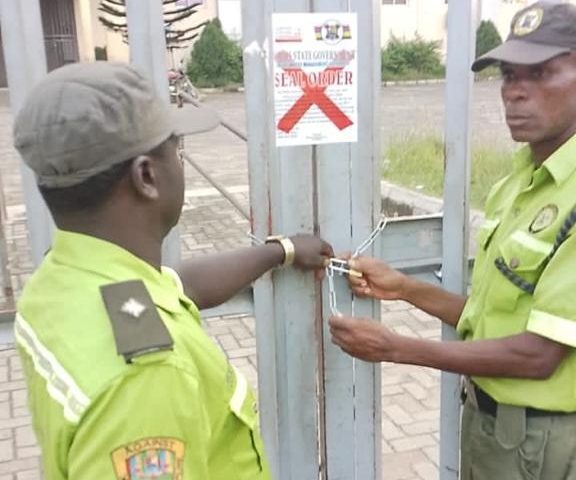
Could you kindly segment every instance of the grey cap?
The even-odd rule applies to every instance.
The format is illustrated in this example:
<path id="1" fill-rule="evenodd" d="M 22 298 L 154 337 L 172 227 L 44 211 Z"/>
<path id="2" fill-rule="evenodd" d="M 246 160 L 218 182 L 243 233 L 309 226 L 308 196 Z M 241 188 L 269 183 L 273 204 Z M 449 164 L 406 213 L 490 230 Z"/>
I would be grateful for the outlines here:
<path id="1" fill-rule="evenodd" d="M 150 151 L 172 135 L 185 135 L 211 130 L 219 124 L 219 117 L 211 109 L 189 106 L 179 109 L 173 108 L 158 96 L 152 83 L 136 69 L 126 64 L 103 62 L 69 65 L 51 72 L 33 89 L 14 121 L 14 143 L 23 160 L 35 174 L 38 185 L 50 188 L 63 188 L 79 184 L 119 163 Z"/>
<path id="2" fill-rule="evenodd" d="M 525 65 L 533 65 L 547 61 L 557 56 L 576 50 L 576 6 L 568 3 L 561 3 L 548 0 L 537 2 L 519 11 L 512 20 L 510 34 L 504 43 L 480 57 L 472 65 L 472 70 L 476 72 L 496 62 L 504 62 Z"/>

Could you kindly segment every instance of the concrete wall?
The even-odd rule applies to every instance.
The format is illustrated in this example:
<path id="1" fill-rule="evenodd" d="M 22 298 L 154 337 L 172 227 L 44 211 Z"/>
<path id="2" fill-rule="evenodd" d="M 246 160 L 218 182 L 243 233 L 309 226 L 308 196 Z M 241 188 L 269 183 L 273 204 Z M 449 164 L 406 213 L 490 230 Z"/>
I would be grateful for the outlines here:
<path id="1" fill-rule="evenodd" d="M 108 59 L 112 61 L 128 61 L 129 57 L 128 47 L 124 45 L 119 34 L 110 31 L 103 27 L 98 19 L 99 14 L 98 7 L 100 0 L 90 0 L 90 18 L 94 47 L 107 48 Z"/>
<path id="2" fill-rule="evenodd" d="M 417 34 L 424 39 L 430 41 L 439 41 L 442 53 L 445 54 L 446 44 L 446 25 L 447 5 L 445 0 L 406 0 L 406 4 L 385 4 L 381 5 L 381 45 L 385 47 L 392 36 L 402 39 L 409 40 L 415 38 Z"/>
<path id="3" fill-rule="evenodd" d="M 381 5 L 381 40 L 382 46 L 386 45 L 392 35 L 400 38 L 413 39 L 417 33 L 426 40 L 437 40 L 441 42 L 441 51 L 445 56 L 446 40 L 446 25 L 447 5 L 445 0 L 406 0 L 406 4 Z M 503 40 L 508 36 L 511 20 L 517 11 L 533 3 L 536 0 L 480 0 L 479 20 L 491 20 L 495 25 Z M 563 0 L 567 3 L 576 4 L 576 0 Z"/>
<path id="4" fill-rule="evenodd" d="M 218 0 L 203 0 L 203 4 L 197 8 L 197 13 L 193 15 L 179 24 L 179 28 L 188 28 L 208 20 L 212 20 L 218 16 Z M 173 51 L 174 61 L 174 65 L 178 66 L 183 59 L 186 64 L 193 45 L 192 43 L 187 49 L 176 49 Z M 172 60 L 170 57 L 169 61 L 169 65 L 171 65 Z"/>
<path id="5" fill-rule="evenodd" d="M 74 9 L 76 25 L 78 47 L 79 53 L 79 58 L 81 62 L 89 62 L 94 60 L 95 55 L 94 46 L 95 48 L 92 15 L 92 4 L 91 0 L 74 0 Z"/>
<path id="6" fill-rule="evenodd" d="M 534 2 L 530 0 L 511 0 L 513 1 L 505 2 L 499 1 L 494 8 L 494 12 L 491 17 L 487 18 L 493 22 L 499 32 L 502 39 L 505 40 L 509 34 L 511 21 L 516 12 Z"/>
<path id="7" fill-rule="evenodd" d="M 239 0 L 218 0 L 218 16 L 221 22 L 223 30 L 229 38 L 235 41 L 240 41 L 242 33 L 241 22 L 241 4 Z"/>

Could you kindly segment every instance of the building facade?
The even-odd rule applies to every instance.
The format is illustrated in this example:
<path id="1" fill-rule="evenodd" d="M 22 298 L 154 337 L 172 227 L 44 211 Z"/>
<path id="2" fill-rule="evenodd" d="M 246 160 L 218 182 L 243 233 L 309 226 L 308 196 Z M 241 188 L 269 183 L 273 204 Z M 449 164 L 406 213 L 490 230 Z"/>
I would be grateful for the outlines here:
<path id="1" fill-rule="evenodd" d="M 40 4 L 45 43 L 47 66 L 50 70 L 66 64 L 81 61 L 91 61 L 94 57 L 94 51 L 93 34 L 90 17 L 91 0 L 39 0 Z M 0 87 L 6 87 L 7 83 L 1 36 L 0 30 Z"/>
<path id="2" fill-rule="evenodd" d="M 124 41 L 121 34 L 103 26 L 98 18 L 101 14 L 98 10 L 99 0 L 91 0 L 91 15 L 94 43 L 95 47 L 106 50 L 108 60 L 128 62 L 129 58 L 129 47 Z M 180 29 L 186 29 L 212 19 L 218 17 L 218 4 L 217 0 L 177 0 L 174 5 L 176 8 L 196 5 L 196 13 L 178 23 L 177 26 Z M 188 58 L 193 42 L 186 48 L 176 48 L 167 53 L 167 62 L 170 67 L 177 67 Z"/>
<path id="3" fill-rule="evenodd" d="M 108 59 L 114 61 L 129 61 L 129 46 L 124 42 L 121 34 L 108 29 L 102 25 L 98 18 L 101 13 L 97 10 L 101 0 L 39 0 L 42 18 L 42 23 L 45 41 L 47 67 L 49 71 L 66 64 L 80 61 L 84 62 L 93 61 L 96 57 L 96 48 L 106 53 Z M 178 28 L 187 28 L 218 16 L 218 0 L 177 0 L 175 5 L 179 6 L 197 5 L 197 12 L 178 24 Z M 182 49 L 175 49 L 171 52 L 167 52 L 167 64 L 176 66 L 189 55 L 190 47 Z M 3 53 L 2 39 L 0 30 L 0 89 L 7 86 L 6 70 Z"/>

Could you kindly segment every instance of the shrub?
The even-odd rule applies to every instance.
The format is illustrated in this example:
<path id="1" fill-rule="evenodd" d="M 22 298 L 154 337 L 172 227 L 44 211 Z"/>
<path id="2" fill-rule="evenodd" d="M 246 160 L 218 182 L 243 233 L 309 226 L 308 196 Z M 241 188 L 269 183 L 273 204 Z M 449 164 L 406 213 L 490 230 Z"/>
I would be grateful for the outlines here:
<path id="1" fill-rule="evenodd" d="M 439 50 L 439 42 L 435 41 L 426 41 L 417 35 L 413 40 L 403 40 L 392 36 L 385 49 L 383 49 L 381 55 L 382 67 L 382 79 L 385 80 L 396 78 L 422 78 L 434 76 L 442 76 L 444 72 L 444 68 L 441 62 Z"/>
<path id="2" fill-rule="evenodd" d="M 481 21 L 476 34 L 476 57 L 481 56 L 502 43 L 502 40 L 495 26 L 491 21 L 487 20 L 488 21 Z"/>
<path id="3" fill-rule="evenodd" d="M 188 65 L 187 72 L 192 82 L 198 87 L 221 87 L 232 84 L 241 84 L 243 80 L 243 71 L 242 52 L 241 48 L 223 33 L 219 19 L 215 19 L 206 25 L 200 37 L 194 45 Z"/>

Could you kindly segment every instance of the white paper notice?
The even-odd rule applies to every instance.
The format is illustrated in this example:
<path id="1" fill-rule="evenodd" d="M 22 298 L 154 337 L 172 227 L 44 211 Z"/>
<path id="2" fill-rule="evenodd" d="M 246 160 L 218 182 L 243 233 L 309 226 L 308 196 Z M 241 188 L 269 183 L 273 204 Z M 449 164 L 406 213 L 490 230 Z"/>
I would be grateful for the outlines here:
<path id="1" fill-rule="evenodd" d="M 277 146 L 313 145 L 331 143 L 357 142 L 357 107 L 358 101 L 357 84 L 357 18 L 355 13 L 311 13 L 291 14 L 273 14 L 274 96 Z"/>

